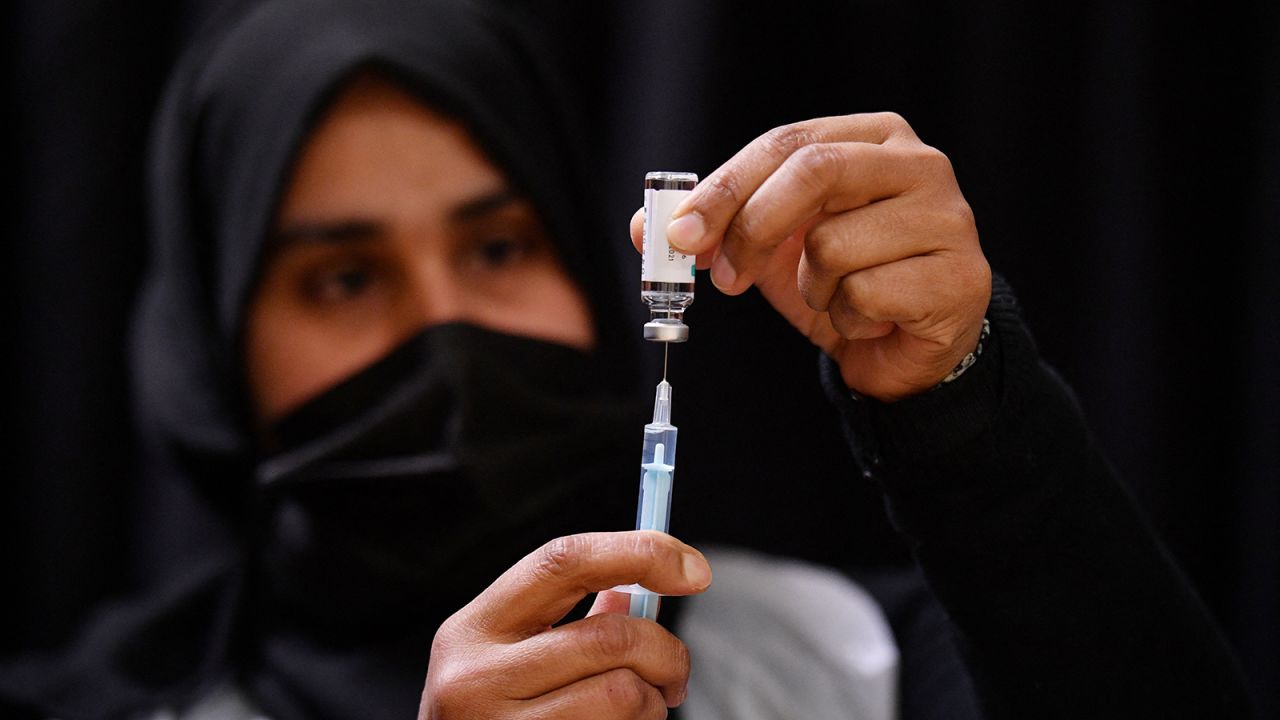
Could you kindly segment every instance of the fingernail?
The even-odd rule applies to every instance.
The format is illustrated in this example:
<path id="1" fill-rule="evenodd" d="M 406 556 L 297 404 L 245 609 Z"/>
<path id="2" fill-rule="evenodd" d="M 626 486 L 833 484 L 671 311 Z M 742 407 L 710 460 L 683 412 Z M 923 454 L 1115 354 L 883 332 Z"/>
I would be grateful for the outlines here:
<path id="1" fill-rule="evenodd" d="M 706 228 L 701 213 L 691 212 L 672 221 L 667 227 L 667 240 L 672 247 L 686 254 L 696 254 L 699 250 L 700 241 L 706 233 Z"/>
<path id="2" fill-rule="evenodd" d="M 711 278 L 714 285 L 720 290 L 725 291 L 731 288 L 736 279 L 737 273 L 723 251 L 714 260 L 711 267 Z"/>
<path id="3" fill-rule="evenodd" d="M 696 554 L 686 553 L 683 558 L 683 574 L 686 580 L 696 589 L 702 589 L 708 586 L 711 580 L 711 570 L 705 559 Z"/>

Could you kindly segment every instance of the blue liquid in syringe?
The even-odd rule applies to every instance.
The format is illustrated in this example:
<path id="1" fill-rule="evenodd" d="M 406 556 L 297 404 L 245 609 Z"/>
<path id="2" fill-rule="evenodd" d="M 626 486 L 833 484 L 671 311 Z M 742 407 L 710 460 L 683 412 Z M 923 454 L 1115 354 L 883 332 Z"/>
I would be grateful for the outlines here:
<path id="1" fill-rule="evenodd" d="M 668 532 L 672 492 L 677 431 L 675 427 L 666 423 L 654 423 L 645 426 L 641 470 L 640 492 L 637 510 L 637 529 Z"/>
<path id="2" fill-rule="evenodd" d="M 653 422 L 645 425 L 642 451 L 641 474 L 636 526 L 638 530 L 653 530 L 668 533 L 673 485 L 677 428 L 670 423 L 671 407 L 671 386 L 664 379 L 657 387 Z M 656 621 L 658 610 L 659 596 L 638 586 L 630 599 L 629 614 L 633 617 L 643 617 Z"/>

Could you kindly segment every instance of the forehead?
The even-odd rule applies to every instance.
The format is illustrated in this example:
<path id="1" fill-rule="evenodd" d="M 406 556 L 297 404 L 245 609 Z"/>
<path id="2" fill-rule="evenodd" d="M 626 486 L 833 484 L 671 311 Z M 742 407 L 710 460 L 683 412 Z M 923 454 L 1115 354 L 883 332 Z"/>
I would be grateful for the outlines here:
<path id="1" fill-rule="evenodd" d="M 277 217 L 277 224 L 296 219 L 316 220 L 320 216 L 366 215 L 385 216 L 436 214 L 468 198 L 493 191 L 507 185 L 505 175 L 485 156 L 463 124 L 429 107 L 391 82 L 366 74 L 349 84 L 324 114 L 306 140 L 295 163 Z"/>

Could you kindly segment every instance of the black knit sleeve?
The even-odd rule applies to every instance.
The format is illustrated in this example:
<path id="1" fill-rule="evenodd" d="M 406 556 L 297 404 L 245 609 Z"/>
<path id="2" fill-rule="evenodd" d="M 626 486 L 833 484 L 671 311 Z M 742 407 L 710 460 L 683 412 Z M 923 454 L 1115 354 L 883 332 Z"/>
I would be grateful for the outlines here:
<path id="1" fill-rule="evenodd" d="M 997 277 L 988 314 L 993 332 L 978 362 L 953 383 L 892 404 L 850 397 L 832 360 L 823 358 L 823 382 L 844 420 L 851 449 L 867 477 L 878 483 L 894 526 L 907 541 L 930 586 L 950 618 L 988 718 L 1247 718 L 1248 700 L 1241 671 L 1210 616 L 1161 545 L 1097 449 L 1070 389 L 1040 359 L 1008 286 Z"/>

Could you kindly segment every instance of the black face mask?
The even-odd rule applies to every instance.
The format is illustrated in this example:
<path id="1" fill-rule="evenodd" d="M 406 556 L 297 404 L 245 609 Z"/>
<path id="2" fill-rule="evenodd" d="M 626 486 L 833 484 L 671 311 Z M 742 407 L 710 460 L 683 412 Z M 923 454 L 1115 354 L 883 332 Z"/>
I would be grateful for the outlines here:
<path id="1" fill-rule="evenodd" d="M 646 407 L 642 397 L 621 397 L 610 389 L 609 369 L 589 354 L 556 345 L 455 324 L 428 328 L 385 358 L 291 413 L 268 432 L 272 450 L 258 466 L 260 551 L 252 603 L 259 623 L 333 647 L 365 646 L 382 638 L 418 637 L 424 653 L 438 623 L 470 600 L 518 559 L 553 537 L 581 531 L 629 529 L 634 519 L 636 450 Z"/>

